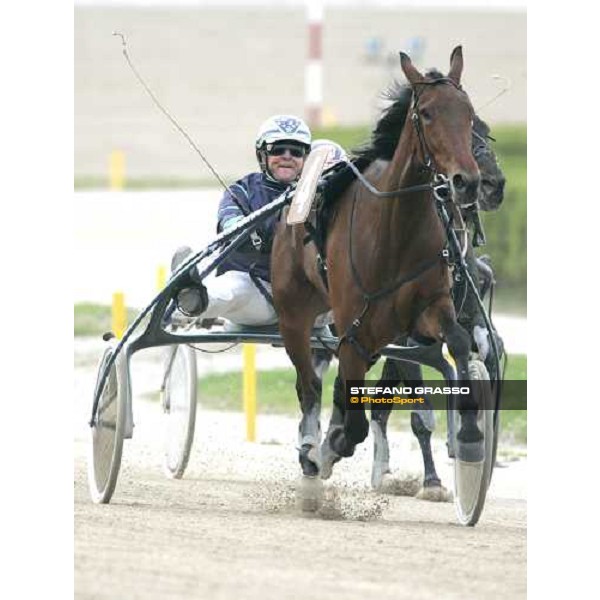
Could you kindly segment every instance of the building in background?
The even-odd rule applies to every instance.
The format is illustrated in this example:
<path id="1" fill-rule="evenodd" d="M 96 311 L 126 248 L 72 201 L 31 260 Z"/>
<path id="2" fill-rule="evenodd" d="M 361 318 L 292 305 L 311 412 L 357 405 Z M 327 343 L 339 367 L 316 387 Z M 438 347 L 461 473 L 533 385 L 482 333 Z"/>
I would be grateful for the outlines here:
<path id="1" fill-rule="evenodd" d="M 125 33 L 133 62 L 162 103 L 203 150 L 220 173 L 231 179 L 256 167 L 252 144 L 257 126 L 267 115 L 279 112 L 305 114 L 305 71 L 309 45 L 306 9 L 301 1 L 273 2 L 228 2 L 239 6 L 223 6 L 224 2 L 178 2 L 176 6 L 138 0 L 122 6 L 115 2 L 94 3 L 81 0 L 75 6 L 75 177 L 106 177 L 108 156 L 117 148 L 126 155 L 128 176 L 197 179 L 210 179 L 210 173 L 169 121 L 161 114 L 132 74 L 121 52 L 121 41 L 112 31 Z M 398 50 L 408 51 L 420 68 L 436 67 L 445 71 L 452 48 L 462 43 L 465 59 L 463 82 L 476 108 L 484 106 L 480 113 L 489 123 L 526 122 L 526 14 L 523 8 L 400 8 L 398 2 L 349 2 L 326 0 L 322 28 L 322 119 L 324 124 L 361 125 L 373 123 L 382 105 L 378 94 L 400 75 Z M 511 89 L 494 102 L 485 106 L 507 84 Z"/>

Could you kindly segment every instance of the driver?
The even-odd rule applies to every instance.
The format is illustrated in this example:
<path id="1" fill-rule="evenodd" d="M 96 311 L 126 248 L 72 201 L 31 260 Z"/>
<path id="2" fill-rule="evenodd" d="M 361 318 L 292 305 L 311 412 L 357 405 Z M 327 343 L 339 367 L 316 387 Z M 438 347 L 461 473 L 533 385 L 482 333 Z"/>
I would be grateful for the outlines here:
<path id="1" fill-rule="evenodd" d="M 210 318 L 222 317 L 241 325 L 265 325 L 277 323 L 277 316 L 270 300 L 271 293 L 270 276 L 271 244 L 278 215 L 273 215 L 256 230 L 251 239 L 228 257 L 215 272 L 201 281 L 196 267 L 192 268 L 183 288 L 176 294 L 176 304 L 180 311 L 187 316 Z M 273 115 L 259 127 L 255 142 L 255 149 L 260 172 L 250 173 L 229 187 L 220 201 L 217 219 L 217 231 L 221 232 L 231 227 L 241 219 L 271 202 L 283 193 L 289 185 L 299 179 L 307 156 L 311 148 L 311 131 L 303 120 L 293 115 Z M 174 255 L 171 266 L 174 271 L 192 252 L 190 247 L 181 247 Z"/>

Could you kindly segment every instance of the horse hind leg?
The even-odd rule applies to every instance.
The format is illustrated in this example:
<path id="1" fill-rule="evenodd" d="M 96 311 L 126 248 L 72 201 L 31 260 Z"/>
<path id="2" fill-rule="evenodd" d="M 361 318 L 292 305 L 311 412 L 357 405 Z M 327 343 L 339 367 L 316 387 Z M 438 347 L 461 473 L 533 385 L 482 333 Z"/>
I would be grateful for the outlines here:
<path id="1" fill-rule="evenodd" d="M 302 417 L 299 426 L 298 438 L 299 454 L 299 460 L 304 476 L 316 477 L 319 473 L 319 466 L 320 462 L 318 450 L 321 438 L 320 418 L 321 404 L 322 382 L 318 377 L 311 378 L 308 386 L 302 383 L 301 377 L 298 377 L 296 387 L 297 394 L 302 408 Z"/>
<path id="2" fill-rule="evenodd" d="M 373 461 L 371 473 L 371 486 L 376 490 L 381 490 L 384 481 L 384 477 L 391 474 L 389 463 L 389 443 L 387 435 L 387 425 L 392 409 L 384 405 L 373 405 L 371 412 L 371 431 L 373 435 Z M 394 385 L 401 380 L 396 361 L 390 359 L 386 359 L 382 371 L 381 380 L 375 385 L 380 386 L 384 380 L 387 384 Z"/>
<path id="3" fill-rule="evenodd" d="M 315 372 L 318 378 L 322 381 L 326 372 L 329 368 L 331 361 L 333 357 L 333 352 L 327 349 L 323 348 L 317 348 L 312 351 L 312 365 Z"/>
<path id="4" fill-rule="evenodd" d="M 322 506 L 324 495 L 323 483 L 319 477 L 320 464 L 319 447 L 321 436 L 320 419 L 322 382 L 313 369 L 310 341 L 311 326 L 315 319 L 305 314 L 303 319 L 293 318 L 287 319 L 285 315 L 280 314 L 280 330 L 284 340 L 286 350 L 296 369 L 296 390 L 302 413 L 298 432 L 299 462 L 303 473 L 296 486 L 296 505 L 303 512 L 315 512 Z"/>
<path id="5" fill-rule="evenodd" d="M 313 321 L 310 314 L 306 314 L 303 319 L 286 319 L 284 315 L 280 315 L 280 330 L 285 344 L 286 350 L 296 370 L 296 391 L 300 405 L 302 416 L 299 426 L 298 440 L 300 465 L 304 476 L 315 477 L 319 472 L 319 447 L 321 436 L 320 419 L 322 384 L 321 380 L 314 371 L 310 346 L 310 333 Z"/>
<path id="6" fill-rule="evenodd" d="M 436 471 L 431 444 L 431 435 L 435 428 L 435 417 L 429 399 L 425 396 L 426 407 L 411 411 L 411 429 L 418 441 L 422 456 L 424 469 L 424 476 L 422 486 L 415 497 L 426 500 L 437 500 L 446 495 L 447 493 Z M 411 385 L 423 385 L 423 375 L 421 366 L 413 363 L 403 363 L 399 368 L 402 379 L 406 382 L 411 382 Z"/>
<path id="7" fill-rule="evenodd" d="M 433 456 L 431 442 L 431 436 L 435 425 L 432 408 L 419 410 L 411 413 L 411 428 L 419 443 L 422 455 L 424 467 L 424 478 L 422 486 L 416 495 L 416 499 L 435 502 L 444 502 L 451 501 L 452 495 L 443 485 L 436 471 Z"/>
<path id="8" fill-rule="evenodd" d="M 374 459 L 372 471 L 372 487 L 381 491 L 401 495 L 414 495 L 418 499 L 429 501 L 448 501 L 451 495 L 443 485 L 436 472 L 431 445 L 431 435 L 435 427 L 435 419 L 433 411 L 429 405 L 425 408 L 418 409 L 411 412 L 411 428 L 419 443 L 424 466 L 424 476 L 421 484 L 411 476 L 399 478 L 392 477 L 389 465 L 389 444 L 387 436 L 387 422 L 391 413 L 391 408 L 376 408 L 372 410 L 371 429 L 374 435 Z M 384 365 L 381 380 L 376 385 L 394 385 L 404 382 L 413 385 L 422 383 L 422 374 L 421 367 L 416 364 L 387 359 Z"/>

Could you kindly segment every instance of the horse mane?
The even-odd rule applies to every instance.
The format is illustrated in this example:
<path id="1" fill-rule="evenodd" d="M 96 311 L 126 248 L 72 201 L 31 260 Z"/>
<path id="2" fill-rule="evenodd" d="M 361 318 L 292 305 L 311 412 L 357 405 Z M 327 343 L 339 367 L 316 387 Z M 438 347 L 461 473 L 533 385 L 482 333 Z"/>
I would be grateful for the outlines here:
<path id="1" fill-rule="evenodd" d="M 489 125 L 479 117 L 480 116 L 475 115 L 473 121 L 473 130 L 476 134 L 480 136 L 486 140 L 490 139 L 494 140 L 490 136 L 491 131 Z"/>
<path id="2" fill-rule="evenodd" d="M 352 150 L 353 157 L 362 159 L 370 163 L 376 159 L 391 160 L 395 151 L 407 117 L 411 102 L 412 94 L 412 87 L 408 84 L 394 80 L 391 85 L 379 95 L 382 99 L 393 102 L 384 109 L 371 134 L 370 141 Z M 431 69 L 424 75 L 430 79 L 441 79 L 445 76 L 436 69 Z"/>

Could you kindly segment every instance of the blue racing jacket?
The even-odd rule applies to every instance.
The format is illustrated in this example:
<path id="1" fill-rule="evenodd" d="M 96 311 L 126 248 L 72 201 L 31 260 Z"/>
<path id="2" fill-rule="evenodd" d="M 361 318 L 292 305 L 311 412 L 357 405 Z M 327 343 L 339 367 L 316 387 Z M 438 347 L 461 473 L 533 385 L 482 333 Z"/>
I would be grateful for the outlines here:
<path id="1" fill-rule="evenodd" d="M 271 202 L 284 192 L 289 184 L 276 182 L 262 173 L 251 173 L 233 184 L 224 194 L 219 205 L 217 231 L 220 232 L 228 226 L 228 221 L 240 217 L 244 217 Z M 268 251 L 258 252 L 244 244 L 243 249 L 233 252 L 218 268 L 217 275 L 231 270 L 249 272 L 250 270 L 263 280 L 270 282 L 271 249 L 275 226 L 279 218 L 279 214 L 271 216 L 259 226 L 259 230 L 263 233 Z M 233 193 L 245 212 L 241 210 L 232 197 Z"/>

